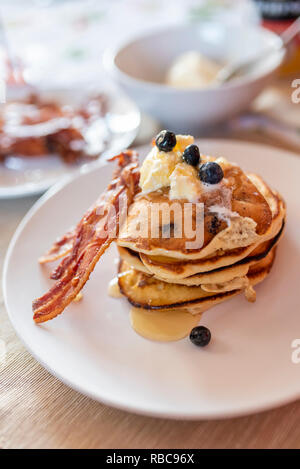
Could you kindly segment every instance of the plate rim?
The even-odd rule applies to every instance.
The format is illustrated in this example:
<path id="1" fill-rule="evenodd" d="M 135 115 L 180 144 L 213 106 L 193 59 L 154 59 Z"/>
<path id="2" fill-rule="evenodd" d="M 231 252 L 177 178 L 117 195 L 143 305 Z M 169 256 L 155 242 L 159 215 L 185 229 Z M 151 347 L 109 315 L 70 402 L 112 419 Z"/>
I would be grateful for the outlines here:
<path id="1" fill-rule="evenodd" d="M 158 418 L 165 418 L 173 420 L 208 420 L 225 419 L 241 417 L 266 411 L 289 404 L 300 399 L 300 390 L 280 399 L 276 398 L 271 399 L 268 403 L 261 403 L 255 406 L 251 404 L 246 405 L 242 408 L 211 412 L 200 411 L 194 413 L 174 411 L 149 410 L 142 407 L 138 407 L 131 404 L 125 404 L 112 399 L 100 397 L 96 393 L 89 391 L 82 385 L 76 383 L 55 370 L 36 354 L 32 349 L 31 345 L 24 339 L 18 325 L 14 322 L 14 317 L 8 305 L 7 273 L 11 257 L 15 246 L 23 230 L 30 221 L 33 215 L 53 196 L 60 191 L 66 186 L 73 183 L 82 176 L 98 169 L 102 166 L 107 166 L 104 160 L 102 164 L 86 168 L 75 175 L 68 175 L 59 181 L 37 200 L 24 216 L 15 231 L 12 237 L 7 250 L 4 261 L 2 275 L 2 287 L 5 309 L 11 324 L 16 334 L 29 353 L 51 374 L 72 389 L 96 401 L 114 408 L 140 415 Z M 267 148 L 272 151 L 278 152 L 282 151 L 288 156 L 299 159 L 296 153 L 267 145 L 254 142 L 246 142 L 241 140 L 225 139 L 196 139 L 199 141 L 209 144 L 234 145 L 238 146 L 245 145 L 263 149 Z M 145 145 L 134 148 L 138 151 L 147 145 Z"/>

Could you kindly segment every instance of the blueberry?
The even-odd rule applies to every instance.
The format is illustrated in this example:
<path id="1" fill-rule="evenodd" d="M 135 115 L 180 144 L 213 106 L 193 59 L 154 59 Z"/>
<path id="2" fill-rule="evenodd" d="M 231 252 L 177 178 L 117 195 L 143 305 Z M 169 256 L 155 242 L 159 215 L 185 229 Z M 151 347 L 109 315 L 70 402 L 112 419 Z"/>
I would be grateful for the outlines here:
<path id="1" fill-rule="evenodd" d="M 176 135 L 172 132 L 168 130 L 162 130 L 157 136 L 155 141 L 157 146 L 160 151 L 167 152 L 172 151 L 176 144 Z"/>
<path id="2" fill-rule="evenodd" d="M 183 154 L 183 160 L 188 164 L 193 166 L 197 166 L 200 160 L 200 154 L 198 146 L 194 144 L 190 144 L 192 145 L 187 146 L 184 151 Z"/>
<path id="3" fill-rule="evenodd" d="M 220 182 L 224 176 L 223 171 L 220 165 L 214 162 L 208 162 L 200 166 L 199 175 L 200 178 L 202 182 L 212 184 L 216 184 Z"/>
<path id="4" fill-rule="evenodd" d="M 190 334 L 190 339 L 193 344 L 197 346 L 203 347 L 209 344 L 209 343 L 211 339 L 211 333 L 209 329 L 204 326 L 198 326 L 193 328 Z"/>

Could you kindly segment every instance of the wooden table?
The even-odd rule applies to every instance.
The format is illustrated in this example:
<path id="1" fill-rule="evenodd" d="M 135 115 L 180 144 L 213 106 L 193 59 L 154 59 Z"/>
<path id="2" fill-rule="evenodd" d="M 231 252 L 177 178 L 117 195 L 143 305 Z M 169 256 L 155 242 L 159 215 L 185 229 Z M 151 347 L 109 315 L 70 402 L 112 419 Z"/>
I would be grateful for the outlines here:
<path id="1" fill-rule="evenodd" d="M 296 448 L 300 449 L 300 402 L 267 412 L 247 417 L 218 421 L 201 421 L 195 422 L 175 421 L 138 416 L 104 406 L 72 390 L 60 382 L 40 366 L 25 349 L 15 334 L 8 320 L 0 292 L 0 338 L 6 345 L 6 358 L 0 365 L 0 447 L 5 448 Z M 10 239 L 18 223 L 36 199 L 29 198 L 21 200 L 0 201 L 0 267 L 1 271 L 4 256 Z M 259 134 L 243 135 L 239 134 L 234 137 L 255 141 L 266 141 L 265 137 Z M 284 105 L 288 107 L 285 114 L 290 116 L 296 111 L 285 94 Z M 276 107 L 279 102 L 275 99 Z"/>

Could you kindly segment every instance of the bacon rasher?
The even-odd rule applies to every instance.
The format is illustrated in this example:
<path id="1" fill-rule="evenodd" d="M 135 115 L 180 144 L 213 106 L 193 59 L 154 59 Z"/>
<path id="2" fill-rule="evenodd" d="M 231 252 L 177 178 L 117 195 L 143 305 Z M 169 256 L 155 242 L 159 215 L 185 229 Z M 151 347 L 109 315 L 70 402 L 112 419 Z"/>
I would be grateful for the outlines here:
<path id="1" fill-rule="evenodd" d="M 131 151 L 126 151 L 116 156 L 110 160 L 118 159 L 118 166 L 109 185 L 106 190 L 84 216 L 74 230 L 70 231 L 54 244 L 48 253 L 40 259 L 41 263 L 49 262 L 65 256 L 59 265 L 54 271 L 51 276 L 56 282 L 48 292 L 33 302 L 34 322 L 39 323 L 44 322 L 54 318 L 62 312 L 76 297 L 85 284 L 99 259 L 112 242 L 118 235 L 120 221 L 125 214 L 121 212 L 126 210 L 131 203 L 138 188 L 139 175 L 137 154 Z"/>

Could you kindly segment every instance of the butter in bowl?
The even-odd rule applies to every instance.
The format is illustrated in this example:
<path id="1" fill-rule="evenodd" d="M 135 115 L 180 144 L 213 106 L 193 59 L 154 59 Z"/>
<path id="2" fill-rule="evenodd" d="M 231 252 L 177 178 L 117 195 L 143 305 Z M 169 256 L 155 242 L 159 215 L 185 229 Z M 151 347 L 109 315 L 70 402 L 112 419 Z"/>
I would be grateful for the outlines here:
<path id="1" fill-rule="evenodd" d="M 281 40 L 277 35 L 258 26 L 230 25 L 217 22 L 206 22 L 208 23 L 178 25 L 165 29 L 147 33 L 126 43 L 116 50 L 107 50 L 104 55 L 104 65 L 115 81 L 137 104 L 143 112 L 148 113 L 166 127 L 176 131 L 197 133 L 201 129 L 223 121 L 248 108 L 253 100 L 265 87 L 273 77 L 284 58 L 284 51 L 281 47 Z M 248 74 L 235 78 L 221 85 L 215 81 L 216 74 L 225 64 L 245 61 L 270 48 L 277 49 Z"/>

